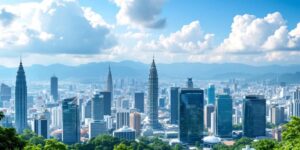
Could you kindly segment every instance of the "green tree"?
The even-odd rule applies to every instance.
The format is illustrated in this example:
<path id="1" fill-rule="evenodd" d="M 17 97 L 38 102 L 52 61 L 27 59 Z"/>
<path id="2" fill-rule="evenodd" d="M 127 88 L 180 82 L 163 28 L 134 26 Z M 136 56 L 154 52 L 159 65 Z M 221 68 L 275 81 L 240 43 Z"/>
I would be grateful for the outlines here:
<path id="1" fill-rule="evenodd" d="M 282 139 L 282 140 L 278 149 L 283 150 L 300 150 L 300 118 L 298 117 L 292 117 L 290 121 L 291 122 L 289 122 L 283 126 Z"/>
<path id="2" fill-rule="evenodd" d="M 33 130 L 25 129 L 22 134 L 19 135 L 21 139 L 26 140 L 24 141 L 28 141 L 33 137 L 38 135 L 32 131 Z"/>
<path id="3" fill-rule="evenodd" d="M 246 146 L 247 145 L 251 145 L 252 141 L 252 139 L 244 137 L 238 140 L 234 143 L 233 148 L 235 150 L 239 150 Z"/>
<path id="4" fill-rule="evenodd" d="M 42 145 L 41 145 L 27 144 L 24 149 L 25 150 L 42 150 L 42 148 L 43 150 Z"/>
<path id="5" fill-rule="evenodd" d="M 40 136 L 34 136 L 29 139 L 29 143 L 35 145 L 40 145 L 44 146 L 45 145 L 45 141 L 44 137 Z"/>
<path id="6" fill-rule="evenodd" d="M 115 146 L 114 145 L 114 150 L 132 150 L 134 149 L 129 146 L 127 146 L 123 143 L 121 143 L 119 144 Z"/>
<path id="7" fill-rule="evenodd" d="M 252 143 L 252 147 L 256 149 L 257 150 L 270 150 L 274 149 L 278 146 L 278 142 L 272 139 L 262 139 L 264 140 L 260 140 Z"/>
<path id="8" fill-rule="evenodd" d="M 67 145 L 63 144 L 63 143 L 58 141 L 55 139 L 49 139 L 45 140 L 45 143 L 44 150 L 67 150 Z"/>

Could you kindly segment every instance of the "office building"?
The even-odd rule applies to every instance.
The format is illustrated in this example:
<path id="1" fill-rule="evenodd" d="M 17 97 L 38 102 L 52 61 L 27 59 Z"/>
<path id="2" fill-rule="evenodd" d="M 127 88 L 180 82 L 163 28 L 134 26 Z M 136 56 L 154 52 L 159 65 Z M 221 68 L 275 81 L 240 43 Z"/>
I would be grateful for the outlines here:
<path id="1" fill-rule="evenodd" d="M 139 136 L 141 132 L 141 114 L 137 112 L 134 112 L 130 113 L 130 128 L 134 129 L 136 131 L 136 135 Z"/>
<path id="2" fill-rule="evenodd" d="M 116 129 L 122 128 L 124 126 L 129 126 L 129 116 L 130 116 L 128 111 L 119 111 L 121 112 L 117 112 L 117 116 Z"/>
<path id="3" fill-rule="evenodd" d="M 170 111 L 171 115 L 171 124 L 178 124 L 178 115 L 179 111 L 178 106 L 179 99 L 178 101 L 179 91 L 179 87 L 171 87 L 170 90 L 170 105 L 171 113 Z"/>
<path id="4" fill-rule="evenodd" d="M 188 78 L 187 83 L 186 84 L 187 88 L 193 88 L 193 83 L 192 78 Z"/>
<path id="5" fill-rule="evenodd" d="M 267 135 L 266 134 L 266 101 L 263 96 L 259 95 L 248 95 L 250 96 L 245 96 L 243 104 L 243 135 L 246 137 L 253 138 L 263 136 Z"/>
<path id="6" fill-rule="evenodd" d="M 284 115 L 285 110 L 284 107 L 282 107 L 275 105 L 276 106 L 271 106 L 270 109 L 270 122 L 275 125 L 280 125 L 280 124 L 284 123 L 285 113 Z"/>
<path id="7" fill-rule="evenodd" d="M 21 61 L 18 69 L 16 78 L 15 95 L 15 125 L 17 133 L 22 133 L 25 128 L 27 128 L 27 89 L 25 72 Z"/>
<path id="8" fill-rule="evenodd" d="M 204 94 L 203 90 L 199 89 L 188 88 L 180 89 L 179 98 L 179 140 L 184 143 L 190 144 L 191 145 L 195 145 L 196 142 L 201 142 L 202 138 L 203 138 L 204 124 Z"/>
<path id="9" fill-rule="evenodd" d="M 76 97 L 72 98 L 64 99 L 62 103 L 62 114 L 63 112 L 62 119 L 62 131 L 63 129 L 62 136 L 62 141 L 66 144 L 74 144 L 79 142 L 80 140 L 80 124 L 79 111 L 77 103 L 77 98 Z"/>
<path id="10" fill-rule="evenodd" d="M 94 121 L 90 122 L 89 127 L 89 139 L 94 138 L 92 137 L 97 137 L 99 135 L 107 134 L 106 122 L 102 120 L 92 120 Z"/>
<path id="11" fill-rule="evenodd" d="M 40 118 L 34 119 L 34 124 L 33 128 L 35 133 L 39 136 L 41 136 L 45 138 L 46 139 L 50 138 L 49 137 L 49 120 L 47 120 L 45 116 L 41 116 Z"/>
<path id="12" fill-rule="evenodd" d="M 156 67 L 154 59 L 153 59 L 150 70 L 148 81 L 148 104 L 147 102 L 148 107 L 147 112 L 148 110 L 147 116 L 148 114 L 149 122 L 150 126 L 154 129 L 159 129 L 160 127 L 160 125 L 158 121 L 158 76 Z"/>
<path id="13" fill-rule="evenodd" d="M 136 135 L 135 130 L 128 127 L 129 126 L 125 126 L 113 132 L 113 136 L 119 138 L 119 139 L 123 139 L 131 141 L 135 140 Z"/>
<path id="14" fill-rule="evenodd" d="M 209 104 L 205 106 L 204 111 L 204 126 L 206 129 L 210 129 L 211 127 L 211 122 L 212 116 L 211 118 L 213 111 L 214 113 L 214 105 L 210 104 Z"/>
<path id="15" fill-rule="evenodd" d="M 210 84 L 207 90 L 207 92 L 208 104 L 215 104 L 215 86 L 212 84 Z"/>
<path id="16" fill-rule="evenodd" d="M 135 105 L 134 109 L 135 107 L 139 112 L 143 113 L 144 111 L 144 93 L 142 92 L 136 92 L 134 95 L 134 107 Z"/>
<path id="17" fill-rule="evenodd" d="M 52 76 L 50 80 L 51 80 L 51 93 L 50 91 L 52 98 L 55 100 L 53 101 L 57 101 L 59 99 L 58 94 L 58 78 L 56 76 Z"/>
<path id="18" fill-rule="evenodd" d="M 102 95 L 103 99 L 104 111 L 104 115 L 111 115 L 111 111 L 112 99 L 112 92 L 108 91 L 101 91 L 100 94 L 101 97 Z"/>
<path id="19" fill-rule="evenodd" d="M 2 83 L 0 89 L 0 102 L 7 101 L 9 101 L 11 98 L 11 94 L 12 96 L 11 91 L 11 87 L 10 87 L 7 85 Z M 0 104 L 1 106 L 2 104 L 3 103 Z"/>
<path id="20" fill-rule="evenodd" d="M 92 100 L 91 111 L 92 115 L 92 119 L 95 120 L 103 120 L 104 118 L 104 111 L 103 98 L 102 94 L 101 97 L 99 94 L 95 94 Z"/>
<path id="21" fill-rule="evenodd" d="M 215 111 L 216 117 L 216 130 L 215 134 L 219 137 L 226 138 L 231 138 L 232 136 L 232 121 L 233 109 L 232 100 L 231 96 L 227 95 L 228 94 L 224 94 L 222 95 L 218 95 L 216 99 L 216 103 L 215 107 L 216 107 Z"/>

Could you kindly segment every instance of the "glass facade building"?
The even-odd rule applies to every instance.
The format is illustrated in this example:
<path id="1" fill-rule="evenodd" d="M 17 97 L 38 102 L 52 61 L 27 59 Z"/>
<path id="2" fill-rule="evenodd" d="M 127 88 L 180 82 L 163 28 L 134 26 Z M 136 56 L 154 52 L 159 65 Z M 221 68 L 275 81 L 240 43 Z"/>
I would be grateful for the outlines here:
<path id="1" fill-rule="evenodd" d="M 216 135 L 223 138 L 227 138 L 232 137 L 232 117 L 233 111 L 232 100 L 231 96 L 227 95 L 223 94 L 225 95 L 217 95 L 216 100 L 215 106 L 216 106 L 215 112 L 216 116 Z"/>
<path id="2" fill-rule="evenodd" d="M 185 88 L 180 90 L 179 95 L 179 126 L 179 140 L 184 143 L 192 145 L 195 145 L 196 142 L 201 142 L 202 138 L 203 138 L 204 122 L 204 94 L 203 90 L 199 89 L 191 88 Z"/>
<path id="3" fill-rule="evenodd" d="M 178 124 L 178 115 L 179 111 L 178 104 L 179 100 L 178 102 L 179 87 L 171 87 L 170 90 L 170 101 L 171 113 L 170 111 L 171 115 L 171 124 Z"/>
<path id="4" fill-rule="evenodd" d="M 263 96 L 259 95 L 248 95 L 250 96 L 245 96 L 245 98 L 243 104 L 243 135 L 246 137 L 253 138 L 263 136 L 267 135 L 266 134 L 266 101 Z"/>

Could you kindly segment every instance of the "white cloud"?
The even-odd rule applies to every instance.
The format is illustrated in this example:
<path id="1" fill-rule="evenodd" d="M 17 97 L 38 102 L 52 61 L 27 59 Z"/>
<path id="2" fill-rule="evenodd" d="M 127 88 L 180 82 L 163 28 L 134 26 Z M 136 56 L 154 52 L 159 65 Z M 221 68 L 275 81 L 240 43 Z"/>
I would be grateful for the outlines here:
<path id="1" fill-rule="evenodd" d="M 136 27 L 157 28 L 162 28 L 164 27 L 166 23 L 166 19 L 165 18 L 161 18 L 160 15 L 162 11 L 163 3 L 164 5 L 165 0 L 114 0 L 114 1 L 119 8 L 120 6 L 120 9 L 116 17 L 119 24 L 126 25 L 130 25 Z"/>
<path id="2" fill-rule="evenodd" d="M 137 49 L 142 49 L 152 51 L 168 51 L 172 53 L 186 53 L 190 54 L 203 53 L 203 52 L 212 48 L 212 44 L 214 36 L 214 34 L 204 34 L 204 33 L 201 29 L 199 21 L 194 21 L 189 24 L 183 26 L 180 30 L 170 34 L 170 35 L 166 36 L 161 34 L 158 40 L 153 40 L 149 42 L 145 42 L 141 41 L 137 44 Z"/>
<path id="3" fill-rule="evenodd" d="M 93 54 L 98 53 L 105 48 L 109 48 L 115 44 L 115 40 L 113 36 L 110 32 L 111 26 L 105 22 L 101 16 L 93 11 L 89 8 L 81 8 L 77 1 L 65 0 L 45 0 L 39 3 L 23 3 L 15 5 L 8 5 L 0 6 L 0 10 L 4 10 L 14 15 L 14 20 L 5 26 L 0 24 L 0 51 L 11 51 L 26 52 L 52 54 L 58 54 L 62 53 L 69 54 Z"/>

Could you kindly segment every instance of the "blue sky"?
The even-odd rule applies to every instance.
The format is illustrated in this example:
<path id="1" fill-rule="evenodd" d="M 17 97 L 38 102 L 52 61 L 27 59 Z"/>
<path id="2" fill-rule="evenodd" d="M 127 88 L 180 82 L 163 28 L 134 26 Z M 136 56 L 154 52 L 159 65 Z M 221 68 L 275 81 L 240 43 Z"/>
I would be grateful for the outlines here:
<path id="1" fill-rule="evenodd" d="M 257 65 L 274 64 L 300 64 L 300 23 L 300 1 L 292 0 L 279 1 L 275 0 L 264 1 L 260 0 L 192 0 L 188 1 L 176 0 L 57 0 L 36 1 L 32 0 L 1 0 L 0 5 L 0 46 L 0 58 L 5 61 L 4 66 L 14 66 L 19 55 L 23 55 L 25 61 L 28 65 L 61 63 L 71 65 L 77 65 L 91 62 L 132 60 L 149 63 L 154 53 L 157 57 L 157 61 L 163 63 L 186 62 L 222 63 L 231 62 Z"/>

